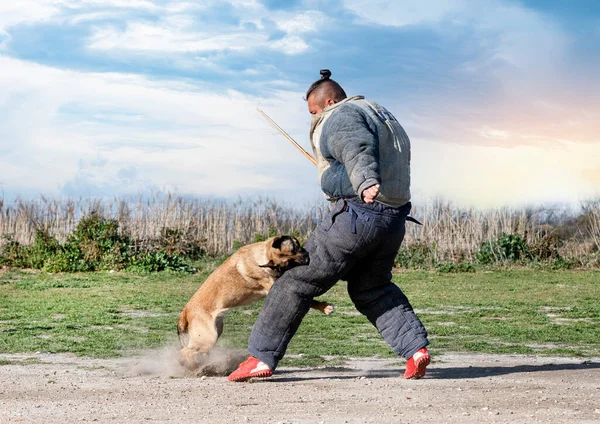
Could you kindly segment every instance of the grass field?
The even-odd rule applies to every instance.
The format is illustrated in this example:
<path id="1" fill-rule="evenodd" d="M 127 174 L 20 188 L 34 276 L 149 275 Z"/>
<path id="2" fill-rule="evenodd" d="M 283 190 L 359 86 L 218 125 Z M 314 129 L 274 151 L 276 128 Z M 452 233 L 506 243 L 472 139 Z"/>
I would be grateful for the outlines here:
<path id="1" fill-rule="evenodd" d="M 433 353 L 466 351 L 473 352 L 537 354 L 591 357 L 600 355 L 600 271 L 538 271 L 518 269 L 458 274 L 413 271 L 396 274 L 393 279 L 404 291 L 428 329 Z M 78 355 L 101 357 L 129 355 L 144 349 L 178 345 L 176 334 L 177 314 L 217 263 L 209 261 L 200 264 L 200 273 L 193 275 L 158 273 L 142 276 L 124 273 L 51 274 L 27 271 L 0 271 L 0 353 L 31 352 L 72 352 Z M 336 312 L 328 318 L 313 310 L 309 313 L 289 347 L 286 364 L 317 365 L 327 361 L 339 362 L 345 357 L 376 356 L 393 356 L 377 332 L 364 317 L 356 312 L 345 291 L 345 283 L 340 282 L 323 298 L 336 304 Z M 219 345 L 234 348 L 244 348 L 261 303 L 228 312 L 225 318 L 225 330 Z"/>

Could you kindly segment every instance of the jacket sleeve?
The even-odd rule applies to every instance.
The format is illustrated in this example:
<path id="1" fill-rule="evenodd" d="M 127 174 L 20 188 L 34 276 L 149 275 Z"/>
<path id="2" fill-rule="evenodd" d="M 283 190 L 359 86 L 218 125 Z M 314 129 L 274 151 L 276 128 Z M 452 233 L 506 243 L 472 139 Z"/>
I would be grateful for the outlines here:
<path id="1" fill-rule="evenodd" d="M 379 148 L 375 125 L 369 125 L 367 116 L 359 109 L 348 105 L 333 113 L 327 121 L 321 141 L 321 150 L 343 165 L 346 171 L 356 195 L 360 197 L 365 189 L 381 182 L 379 162 Z M 339 174 L 337 178 L 343 178 Z"/>

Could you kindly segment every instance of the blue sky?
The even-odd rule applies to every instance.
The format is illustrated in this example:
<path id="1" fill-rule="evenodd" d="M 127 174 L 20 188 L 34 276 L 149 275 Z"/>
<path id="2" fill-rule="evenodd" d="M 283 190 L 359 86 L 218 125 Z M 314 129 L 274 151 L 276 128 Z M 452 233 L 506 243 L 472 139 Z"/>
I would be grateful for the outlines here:
<path id="1" fill-rule="evenodd" d="M 390 109 L 407 130 L 413 145 L 413 193 L 416 201 L 440 196 L 466 206 L 511 206 L 557 201 L 577 202 L 600 194 L 600 1 L 435 0 L 425 1 L 346 0 L 338 2 L 311 0 L 170 1 L 166 0 L 22 0 L 0 4 L 0 188 L 8 201 L 15 197 L 122 196 L 161 190 L 184 194 L 224 197 L 267 195 L 297 203 L 321 198 L 314 167 L 256 113 L 260 106 L 303 145 L 308 146 L 309 116 L 302 96 L 322 68 L 329 68 L 349 94 L 362 94 Z"/>

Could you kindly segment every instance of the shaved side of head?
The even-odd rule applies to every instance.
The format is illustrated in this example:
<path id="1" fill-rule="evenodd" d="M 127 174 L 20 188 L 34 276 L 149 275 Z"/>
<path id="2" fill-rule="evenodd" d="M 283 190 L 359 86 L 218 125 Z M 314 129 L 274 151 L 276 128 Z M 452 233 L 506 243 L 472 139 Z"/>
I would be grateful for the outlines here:
<path id="1" fill-rule="evenodd" d="M 341 86 L 336 82 L 332 80 L 327 80 L 322 82 L 316 87 L 311 91 L 308 97 L 313 97 L 314 101 L 322 107 L 326 107 L 326 101 L 329 99 L 333 99 L 336 103 L 346 98 L 347 96 L 345 92 Z"/>
<path id="2" fill-rule="evenodd" d="M 342 87 L 335 81 L 330 79 L 331 75 L 331 71 L 327 69 L 320 70 L 321 78 L 313 83 L 307 91 L 305 99 L 308 103 L 309 112 L 314 115 L 322 113 L 325 108 L 341 101 L 348 97 Z"/>

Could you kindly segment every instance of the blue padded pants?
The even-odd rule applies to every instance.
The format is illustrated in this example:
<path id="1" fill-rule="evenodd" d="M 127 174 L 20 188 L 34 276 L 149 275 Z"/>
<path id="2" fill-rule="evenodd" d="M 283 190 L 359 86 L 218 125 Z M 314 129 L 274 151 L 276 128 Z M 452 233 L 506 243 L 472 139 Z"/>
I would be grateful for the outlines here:
<path id="1" fill-rule="evenodd" d="M 409 358 L 419 349 L 428 345 L 426 330 L 414 312 L 407 298 L 398 286 L 391 281 L 393 264 L 405 233 L 405 223 L 411 207 L 410 203 L 398 208 L 393 208 L 379 203 L 369 204 L 349 202 L 340 199 L 334 206 L 324 221 L 317 226 L 304 247 L 310 254 L 310 263 L 287 271 L 275 282 L 255 323 L 249 341 L 249 353 L 264 362 L 274 370 L 286 351 L 288 345 L 310 307 L 312 299 L 325 293 L 340 280 L 346 280 L 348 284 L 348 293 L 358 311 L 365 315 L 377 329 L 396 354 Z"/>

